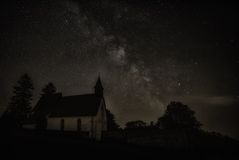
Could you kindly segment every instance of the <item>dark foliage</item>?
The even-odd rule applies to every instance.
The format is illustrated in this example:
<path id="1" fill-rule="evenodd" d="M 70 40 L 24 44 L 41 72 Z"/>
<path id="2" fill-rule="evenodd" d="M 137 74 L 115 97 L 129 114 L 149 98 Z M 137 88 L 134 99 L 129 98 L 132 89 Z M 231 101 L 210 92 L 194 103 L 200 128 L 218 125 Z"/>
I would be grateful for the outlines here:
<path id="1" fill-rule="evenodd" d="M 49 82 L 42 90 L 43 94 L 46 95 L 50 95 L 56 93 L 57 90 L 55 86 L 52 82 Z"/>
<path id="2" fill-rule="evenodd" d="M 167 108 L 164 115 L 158 119 L 157 125 L 161 128 L 164 129 L 200 129 L 200 128 L 202 124 L 197 120 L 195 116 L 195 112 L 191 110 L 188 106 L 183 104 L 180 102 L 171 102 L 167 107 Z"/>
<path id="3" fill-rule="evenodd" d="M 31 111 L 31 103 L 33 94 L 32 93 L 33 89 L 33 84 L 32 80 L 29 76 L 28 74 L 23 74 L 17 82 L 17 84 L 14 88 L 14 92 L 13 90 L 14 95 L 12 96 L 9 104 L 6 111 L 5 112 L 2 117 L 2 121 L 6 122 L 8 126 L 13 126 L 17 127 L 21 126 L 22 122 L 27 119 Z"/>
<path id="4" fill-rule="evenodd" d="M 110 110 L 106 109 L 107 123 L 107 127 L 108 131 L 113 131 L 121 129 L 120 128 L 120 127 L 116 122 L 114 114 L 111 113 Z"/>
<path id="5" fill-rule="evenodd" d="M 133 129 L 139 129 L 147 127 L 146 126 L 146 122 L 145 122 L 141 120 L 136 120 L 138 121 L 131 121 L 126 123 L 126 129 L 125 127 L 126 130 Z"/>

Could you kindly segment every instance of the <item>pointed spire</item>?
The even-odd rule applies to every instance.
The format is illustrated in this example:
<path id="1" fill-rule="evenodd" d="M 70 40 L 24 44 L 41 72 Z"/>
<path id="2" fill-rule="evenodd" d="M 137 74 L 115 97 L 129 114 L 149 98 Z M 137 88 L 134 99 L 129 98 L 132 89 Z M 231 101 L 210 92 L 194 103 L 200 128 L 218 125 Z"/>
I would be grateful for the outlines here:
<path id="1" fill-rule="evenodd" d="M 104 89 L 102 84 L 101 81 L 100 76 L 99 74 L 95 87 L 94 86 L 95 90 L 95 94 L 98 96 L 102 97 L 103 95 L 103 89 Z"/>
<path id="2" fill-rule="evenodd" d="M 103 88 L 100 77 L 99 75 L 95 86 L 95 87 L 99 87 Z"/>

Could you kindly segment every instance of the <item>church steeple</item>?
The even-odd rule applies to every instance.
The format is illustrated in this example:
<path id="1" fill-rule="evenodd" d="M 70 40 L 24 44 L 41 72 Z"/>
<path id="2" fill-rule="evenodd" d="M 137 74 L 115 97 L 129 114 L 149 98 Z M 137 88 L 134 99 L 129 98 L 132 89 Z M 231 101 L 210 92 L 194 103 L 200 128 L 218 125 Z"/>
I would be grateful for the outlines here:
<path id="1" fill-rule="evenodd" d="M 98 97 L 103 97 L 103 91 L 104 89 L 101 82 L 100 76 L 99 75 L 96 83 L 96 84 L 94 88 L 95 88 L 95 95 L 100 96 Z"/>

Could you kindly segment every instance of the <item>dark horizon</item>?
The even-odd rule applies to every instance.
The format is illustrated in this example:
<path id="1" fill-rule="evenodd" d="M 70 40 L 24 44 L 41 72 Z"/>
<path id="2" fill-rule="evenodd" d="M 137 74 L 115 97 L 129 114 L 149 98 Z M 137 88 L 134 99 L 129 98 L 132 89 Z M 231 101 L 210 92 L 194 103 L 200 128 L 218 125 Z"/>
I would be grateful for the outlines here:
<path id="1" fill-rule="evenodd" d="M 236 3 L 230 2 L 205 3 L 201 1 L 193 2 L 181 1 L 169 2 L 165 0 L 157 1 L 132 1 L 128 0 L 111 2 L 106 0 L 89 2 L 73 0 L 50 1 L 31 1 L 27 0 L 1 3 L 1 27 L 0 82 L 0 114 L 4 111 L 12 94 L 12 88 L 22 74 L 27 73 L 32 77 L 35 88 L 33 106 L 38 100 L 43 86 L 49 82 L 53 82 L 57 88 L 64 95 L 76 95 L 94 92 L 93 88 L 99 72 L 105 89 L 105 95 L 107 106 L 115 115 L 117 120 L 122 126 L 128 121 L 141 119 L 147 122 L 154 121 L 163 114 L 167 104 L 171 101 L 180 101 L 196 111 L 196 116 L 203 125 L 203 129 L 218 132 L 239 139 L 238 117 L 239 111 L 239 81 L 238 70 L 239 66 L 238 43 L 238 11 Z"/>

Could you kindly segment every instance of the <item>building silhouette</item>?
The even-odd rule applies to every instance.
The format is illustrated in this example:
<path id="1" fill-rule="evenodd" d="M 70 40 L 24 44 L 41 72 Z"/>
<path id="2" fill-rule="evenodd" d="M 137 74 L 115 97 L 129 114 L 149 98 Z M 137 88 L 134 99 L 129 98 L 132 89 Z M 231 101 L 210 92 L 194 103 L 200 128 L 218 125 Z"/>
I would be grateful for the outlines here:
<path id="1" fill-rule="evenodd" d="M 100 77 L 98 77 L 96 84 L 94 87 L 95 91 L 94 93 L 88 94 L 68 96 L 62 96 L 62 93 L 58 93 L 50 95 L 43 95 L 37 103 L 34 109 L 31 117 L 29 121 L 22 126 L 25 128 L 29 128 L 63 131 L 72 131 L 82 133 L 90 138 L 100 140 L 102 136 L 102 132 L 107 130 L 106 106 L 103 92 L 104 90 L 101 81 Z"/>

